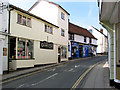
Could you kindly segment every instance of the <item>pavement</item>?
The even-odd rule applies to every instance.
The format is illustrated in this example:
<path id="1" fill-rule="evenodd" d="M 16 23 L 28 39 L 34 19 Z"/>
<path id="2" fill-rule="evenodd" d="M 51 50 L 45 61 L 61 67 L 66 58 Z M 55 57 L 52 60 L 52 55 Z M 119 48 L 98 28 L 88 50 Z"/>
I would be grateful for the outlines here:
<path id="1" fill-rule="evenodd" d="M 94 68 L 93 69 L 89 74 L 87 77 L 86 81 L 83 88 L 110 88 L 115 89 L 115 88 L 110 86 L 109 83 L 109 74 L 108 61 L 104 61 L 106 62 L 103 62 L 98 65 Z"/>
<path id="2" fill-rule="evenodd" d="M 110 88 L 115 89 L 114 87 L 110 87 L 109 84 L 109 75 L 108 62 L 106 61 L 104 62 L 103 62 L 99 64 L 94 68 L 93 69 L 86 77 L 86 79 L 84 83 L 83 88 Z M 23 75 L 38 71 L 47 69 L 53 67 L 63 65 L 67 63 L 74 62 L 80 60 L 82 60 L 91 58 L 93 57 L 87 57 L 89 58 L 84 58 L 71 60 L 66 62 L 61 62 L 63 63 L 49 65 L 37 67 L 27 69 L 19 70 L 11 72 L 8 74 L 4 74 L 2 77 L 2 81 L 9 80 L 9 79 L 17 77 Z"/>

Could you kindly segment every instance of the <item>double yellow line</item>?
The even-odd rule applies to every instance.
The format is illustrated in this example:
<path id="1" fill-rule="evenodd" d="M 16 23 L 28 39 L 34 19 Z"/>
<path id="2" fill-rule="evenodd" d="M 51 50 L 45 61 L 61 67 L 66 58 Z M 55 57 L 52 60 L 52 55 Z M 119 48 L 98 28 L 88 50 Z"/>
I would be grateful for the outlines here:
<path id="1" fill-rule="evenodd" d="M 76 87 L 77 89 L 77 87 L 81 81 L 87 74 L 90 70 L 92 70 L 95 66 L 101 62 L 101 61 L 93 65 L 87 70 L 82 74 L 76 82 L 71 89 L 71 90 L 75 90 Z"/>

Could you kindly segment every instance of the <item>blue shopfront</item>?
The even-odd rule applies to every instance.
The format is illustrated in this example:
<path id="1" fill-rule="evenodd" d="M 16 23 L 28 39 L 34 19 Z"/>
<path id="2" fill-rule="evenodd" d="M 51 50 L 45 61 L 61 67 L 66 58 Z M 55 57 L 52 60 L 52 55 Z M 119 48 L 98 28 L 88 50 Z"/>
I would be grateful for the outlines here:
<path id="1" fill-rule="evenodd" d="M 71 42 L 71 58 L 76 58 L 83 57 L 87 57 L 92 56 L 96 54 L 96 49 L 97 47 L 91 45 L 78 43 L 79 42 Z"/>
<path id="2" fill-rule="evenodd" d="M 80 44 L 76 42 L 72 42 L 71 45 L 71 58 L 78 58 L 83 56 L 83 46 Z"/>

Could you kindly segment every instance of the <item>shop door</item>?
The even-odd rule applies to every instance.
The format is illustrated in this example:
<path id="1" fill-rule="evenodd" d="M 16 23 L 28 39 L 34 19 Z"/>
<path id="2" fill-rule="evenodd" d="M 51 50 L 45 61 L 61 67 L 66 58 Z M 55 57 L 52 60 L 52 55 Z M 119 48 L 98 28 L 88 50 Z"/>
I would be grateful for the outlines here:
<path id="1" fill-rule="evenodd" d="M 59 45 L 58 50 L 58 63 L 62 62 L 61 61 L 61 49 Z"/>
<path id="2" fill-rule="evenodd" d="M 82 57 L 83 47 L 81 46 L 79 46 L 79 56 Z"/>

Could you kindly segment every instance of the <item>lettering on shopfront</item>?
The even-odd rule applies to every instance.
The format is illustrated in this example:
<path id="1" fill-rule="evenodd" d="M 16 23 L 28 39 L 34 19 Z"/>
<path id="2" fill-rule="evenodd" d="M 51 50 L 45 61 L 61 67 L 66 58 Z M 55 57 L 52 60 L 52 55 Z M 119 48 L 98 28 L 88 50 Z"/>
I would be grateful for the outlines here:
<path id="1" fill-rule="evenodd" d="M 40 48 L 45 49 L 53 49 L 54 44 L 52 42 L 40 41 Z"/>

